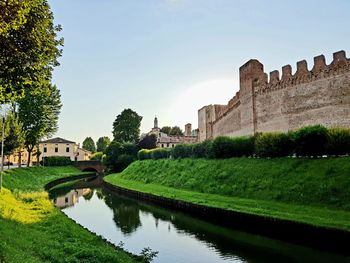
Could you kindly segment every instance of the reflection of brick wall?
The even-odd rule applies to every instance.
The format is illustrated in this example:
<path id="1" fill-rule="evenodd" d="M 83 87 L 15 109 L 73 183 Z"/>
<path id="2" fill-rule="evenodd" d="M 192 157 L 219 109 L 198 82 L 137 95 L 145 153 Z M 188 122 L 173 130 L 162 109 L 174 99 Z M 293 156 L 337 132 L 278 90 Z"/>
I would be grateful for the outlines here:
<path id="1" fill-rule="evenodd" d="M 212 119 L 205 119 L 199 110 L 199 138 L 201 142 L 206 138 L 216 137 L 220 135 L 236 136 L 253 134 L 257 132 L 294 130 L 303 126 L 313 124 L 322 124 L 326 126 L 350 127 L 350 60 L 346 58 L 344 50 L 333 54 L 333 62 L 327 66 L 324 55 L 314 57 L 314 67 L 309 71 L 305 60 L 298 62 L 294 76 L 290 65 L 283 66 L 281 79 L 278 71 L 272 71 L 268 80 L 267 74 L 263 72 L 263 66 L 258 60 L 250 60 L 240 68 L 240 91 L 229 101 L 228 105 L 216 107 Z M 214 106 L 208 106 L 201 109 L 209 109 Z M 206 128 L 206 133 L 203 129 L 209 125 L 211 129 Z"/>

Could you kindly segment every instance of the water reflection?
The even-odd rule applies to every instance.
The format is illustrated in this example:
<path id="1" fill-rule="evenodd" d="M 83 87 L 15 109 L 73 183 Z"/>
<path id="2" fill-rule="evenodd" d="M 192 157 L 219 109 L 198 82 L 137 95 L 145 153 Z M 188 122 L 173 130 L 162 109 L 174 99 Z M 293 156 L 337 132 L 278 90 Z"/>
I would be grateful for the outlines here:
<path id="1" fill-rule="evenodd" d="M 90 184 L 96 187 L 96 181 L 83 181 L 69 186 L 57 187 L 49 194 L 56 206 L 61 208 L 64 213 L 92 231 L 103 236 L 117 245 L 121 240 L 125 245 L 126 249 L 134 253 L 138 253 L 146 246 L 160 252 L 155 262 L 239 262 L 350 262 L 350 259 L 339 255 L 326 253 L 282 242 L 221 227 L 185 214 L 115 194 L 101 187 L 94 188 L 86 188 Z"/>
<path id="2" fill-rule="evenodd" d="M 91 199 L 93 195 L 93 191 L 91 189 L 87 188 L 83 189 L 80 189 L 72 190 L 65 195 L 63 196 L 56 197 L 54 200 L 55 206 L 61 209 L 73 206 L 79 201 L 79 197 L 81 197 L 83 196 L 85 200 L 89 200 Z"/>

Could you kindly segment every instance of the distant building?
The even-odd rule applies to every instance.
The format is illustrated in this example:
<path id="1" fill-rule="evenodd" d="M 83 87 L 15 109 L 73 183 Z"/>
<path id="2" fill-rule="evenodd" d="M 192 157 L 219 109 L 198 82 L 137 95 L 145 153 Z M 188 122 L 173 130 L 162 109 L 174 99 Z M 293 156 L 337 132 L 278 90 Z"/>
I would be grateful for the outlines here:
<path id="1" fill-rule="evenodd" d="M 67 140 L 62 138 L 57 137 L 47 140 L 43 141 L 39 143 L 39 149 L 41 153 L 40 158 L 41 161 L 43 157 L 60 156 L 62 156 L 69 157 L 72 161 L 77 160 L 77 161 L 90 160 L 91 156 L 91 152 L 86 150 L 79 147 L 79 145 L 72 141 Z"/>
<path id="2" fill-rule="evenodd" d="M 151 130 L 147 135 L 155 134 L 153 135 L 155 135 L 157 139 L 156 144 L 157 148 L 173 148 L 178 144 L 193 144 L 197 142 L 198 140 L 197 132 L 196 130 L 192 131 L 192 125 L 190 124 L 186 124 L 185 127 L 185 131 L 184 135 L 169 135 L 163 132 L 161 132 L 161 130 L 158 125 L 158 121 L 157 117 L 155 117 L 154 122 L 154 126 Z M 144 134 L 141 138 L 145 136 Z"/>
<path id="3" fill-rule="evenodd" d="M 39 149 L 40 153 L 39 161 L 41 161 L 43 157 L 60 156 L 64 156 L 69 157 L 73 162 L 76 158 L 77 161 L 90 160 L 91 156 L 91 152 L 84 149 L 80 148 L 79 144 L 62 138 L 57 137 L 47 140 L 39 142 Z M 22 165 L 27 165 L 28 161 L 28 151 L 24 148 L 16 150 L 8 159 L 5 155 L 5 162 L 9 162 L 15 164 L 19 164 L 20 161 Z M 35 147 L 32 152 L 31 160 L 31 164 L 37 163 L 37 148 Z"/>

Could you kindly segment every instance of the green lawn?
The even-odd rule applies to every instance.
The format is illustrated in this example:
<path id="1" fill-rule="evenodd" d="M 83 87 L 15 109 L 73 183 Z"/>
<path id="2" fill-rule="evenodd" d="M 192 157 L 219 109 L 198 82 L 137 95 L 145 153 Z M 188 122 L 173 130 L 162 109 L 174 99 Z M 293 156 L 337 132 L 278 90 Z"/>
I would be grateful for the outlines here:
<path id="1" fill-rule="evenodd" d="M 36 191 L 43 191 L 46 184 L 54 180 L 66 177 L 84 174 L 90 174 L 90 172 L 82 172 L 76 168 L 72 166 L 65 167 L 37 167 L 23 168 L 8 170 L 4 171 L 4 187 L 13 190 L 25 191 L 29 192 Z"/>
<path id="2" fill-rule="evenodd" d="M 123 187 L 152 194 L 214 207 L 218 207 L 253 214 L 302 222 L 314 225 L 350 230 L 350 157 L 344 158 L 320 159 L 294 159 L 290 158 L 272 159 L 259 159 L 237 158 L 222 160 L 189 159 L 177 160 L 156 160 L 139 161 L 132 164 L 120 174 L 116 174 L 105 177 L 107 182 Z"/>
<path id="3" fill-rule="evenodd" d="M 99 237 L 89 232 L 73 222 L 57 209 L 53 205 L 48 198 L 48 194 L 43 189 L 44 185 L 50 181 L 59 178 L 81 174 L 81 172 L 75 168 L 71 167 L 39 168 L 23 168 L 7 171 L 4 177 L 4 183 L 5 187 L 0 194 L 0 262 L 96 262 L 137 262 L 138 258 L 120 249 L 117 250 Z"/>

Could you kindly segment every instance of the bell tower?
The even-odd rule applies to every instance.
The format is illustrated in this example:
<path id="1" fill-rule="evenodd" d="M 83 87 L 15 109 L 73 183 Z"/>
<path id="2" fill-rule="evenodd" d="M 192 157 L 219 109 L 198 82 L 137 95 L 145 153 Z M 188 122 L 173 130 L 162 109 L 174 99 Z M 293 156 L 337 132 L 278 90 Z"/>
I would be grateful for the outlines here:
<path id="1" fill-rule="evenodd" d="M 156 116 L 154 119 L 154 129 L 158 129 L 159 128 L 158 125 L 158 120 Z"/>

